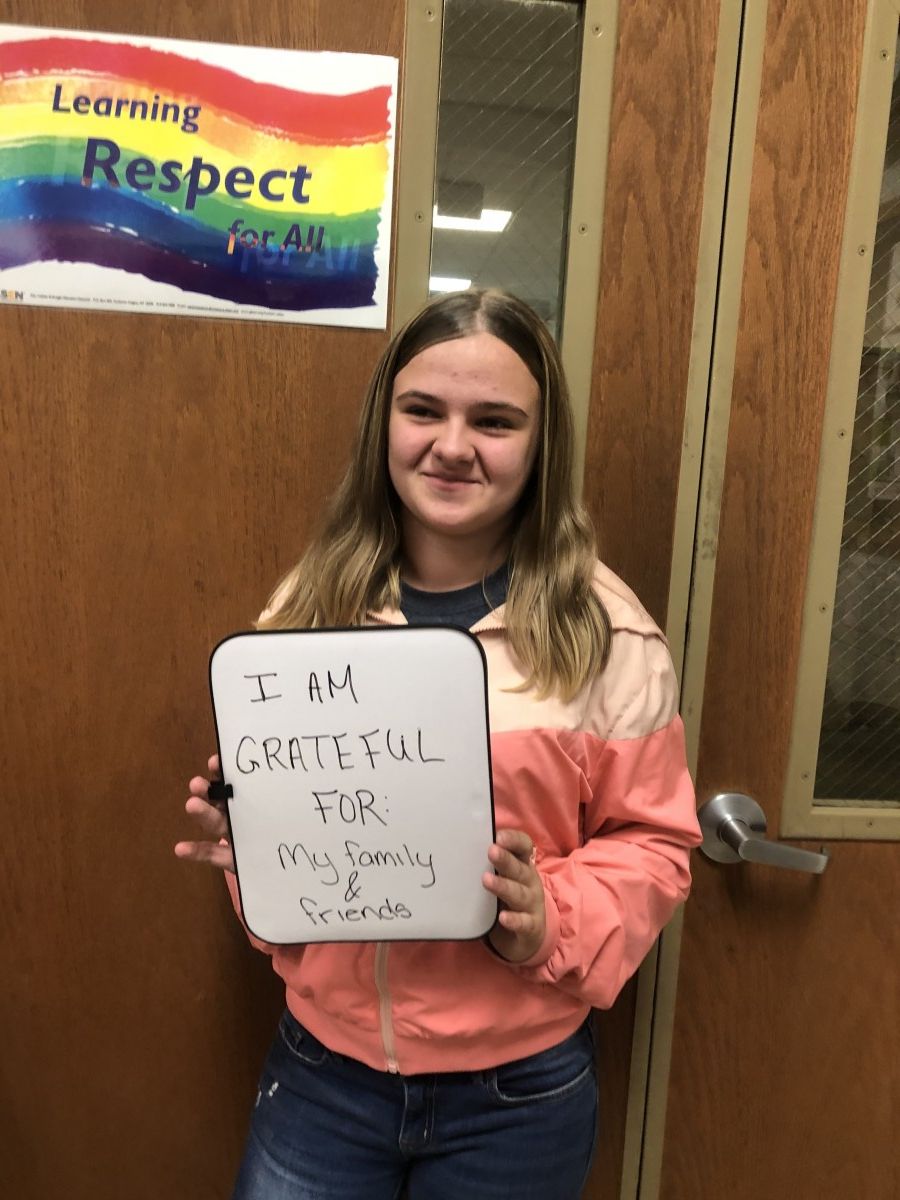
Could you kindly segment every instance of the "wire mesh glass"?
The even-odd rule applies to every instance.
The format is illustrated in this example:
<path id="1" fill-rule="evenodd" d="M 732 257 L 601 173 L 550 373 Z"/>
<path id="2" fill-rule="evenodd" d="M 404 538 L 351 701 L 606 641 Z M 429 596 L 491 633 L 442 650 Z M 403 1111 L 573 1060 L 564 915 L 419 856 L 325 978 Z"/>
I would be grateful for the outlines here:
<path id="1" fill-rule="evenodd" d="M 430 271 L 432 294 L 472 286 L 503 287 L 530 303 L 555 331 L 560 322 L 575 137 L 583 6 L 568 0 L 445 0 L 438 125 L 435 212 Z"/>
<path id="2" fill-rule="evenodd" d="M 823 715 L 814 795 L 819 803 L 849 800 L 864 804 L 900 806 L 900 48 L 899 44 L 892 100 L 855 417 Z"/>

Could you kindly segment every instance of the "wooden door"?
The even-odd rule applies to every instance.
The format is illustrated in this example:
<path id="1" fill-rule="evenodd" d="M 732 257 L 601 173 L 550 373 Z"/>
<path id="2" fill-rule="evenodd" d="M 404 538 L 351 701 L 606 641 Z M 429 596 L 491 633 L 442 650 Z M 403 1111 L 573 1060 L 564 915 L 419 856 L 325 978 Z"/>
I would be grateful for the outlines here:
<path id="1" fill-rule="evenodd" d="M 201 747 L 213 744 L 205 682 L 206 656 L 223 631 L 247 625 L 277 574 L 293 559 L 341 464 L 364 381 L 385 339 L 379 333 L 7 308 L 0 315 L 8 357 L 3 403 L 4 467 L 0 527 L 8 551 L 0 578 L 8 631 L 7 743 L 10 750 L 0 867 L 11 899 L 0 918 L 3 960 L 11 965 L 0 1011 L 7 1034 L 0 1098 L 0 1191 L 27 1200 L 226 1196 L 241 1147 L 258 1068 L 284 995 L 268 964 L 247 946 L 216 877 L 188 870 L 171 856 L 173 815 Z M 660 622 L 665 622 L 675 539 L 679 455 L 697 326 L 698 259 L 721 0 L 630 0 L 591 24 L 588 35 L 618 37 L 584 492 L 600 528 L 603 557 L 633 585 Z M 67 5 L 59 0 L 8 0 L 4 20 L 244 43 L 401 54 L 405 6 L 385 0 L 299 0 L 254 7 L 245 0 L 147 12 L 136 4 Z M 614 1200 L 641 1132 L 628 1095 L 637 986 L 631 983 L 612 1012 L 601 1015 L 602 1119 L 600 1147 L 586 1198 Z"/>
<path id="2" fill-rule="evenodd" d="M 712 537 L 694 567 L 699 579 L 712 552 L 715 565 L 699 737 L 698 800 L 730 789 L 755 796 L 767 815 L 771 840 L 784 833 L 783 798 L 790 786 L 789 756 L 810 540 L 816 513 L 818 464 L 825 436 L 843 436 L 826 423 L 826 398 L 867 12 L 879 7 L 860 0 L 770 0 L 764 28 L 756 134 L 744 168 L 751 171 L 727 443 L 723 470 L 717 552 Z M 868 841 L 832 840 L 829 865 L 821 877 L 751 864 L 717 865 L 696 854 L 694 893 L 685 910 L 660 1191 L 665 1200 L 890 1200 L 900 1194 L 897 1151 L 900 946 L 898 927 L 900 848 L 895 841 Z M 869 47 L 878 61 L 893 63 L 897 11 L 886 41 Z M 872 254 L 865 238 L 849 247 L 850 260 Z M 706 637 L 696 612 L 687 646 Z M 795 843 L 816 850 L 819 840 Z"/>
<path id="3" fill-rule="evenodd" d="M 601 558 L 635 590 L 661 627 L 666 627 L 679 517 L 679 466 L 685 434 L 687 396 L 697 385 L 691 359 L 698 345 L 708 344 L 712 323 L 708 249 L 716 240 L 704 225 L 704 209 L 721 210 L 721 177 L 709 163 L 715 102 L 733 91 L 733 52 L 740 21 L 720 21 L 721 0 L 629 0 L 619 3 L 603 224 L 603 239 L 584 475 L 584 498 L 597 528 Z M 611 1010 L 596 1014 L 601 1115 L 597 1149 L 584 1200 L 612 1200 L 634 1196 L 639 1172 L 654 967 L 652 954 L 641 975 L 628 982 Z M 612 34 L 608 13 L 588 25 L 588 36 Z M 672 639 L 673 656 L 680 662 L 676 639 Z"/>
<path id="4" fill-rule="evenodd" d="M 0 1194 L 20 1200 L 146 1200 L 159 1196 L 221 1200 L 233 1182 L 262 1057 L 283 1001 L 283 988 L 236 924 L 220 877 L 176 862 L 171 847 L 190 827 L 179 815 L 189 780 L 215 744 L 206 681 L 207 654 L 225 632 L 249 626 L 280 573 L 295 560 L 350 441 L 357 402 L 387 334 L 318 327 L 25 308 L 7 304 L 0 311 L 3 342 L 0 607 L 4 623 L 4 727 L 0 1027 Z M 400 56 L 404 8 L 390 0 L 350 0 L 198 1 L 189 5 L 6 0 L 4 21 L 303 49 L 339 49 Z"/>

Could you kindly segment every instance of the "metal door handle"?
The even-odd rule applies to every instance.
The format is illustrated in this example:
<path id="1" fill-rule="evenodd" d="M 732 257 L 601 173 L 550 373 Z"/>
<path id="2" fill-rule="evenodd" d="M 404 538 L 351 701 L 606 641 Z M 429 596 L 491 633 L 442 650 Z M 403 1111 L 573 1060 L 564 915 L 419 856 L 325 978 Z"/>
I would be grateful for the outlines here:
<path id="1" fill-rule="evenodd" d="M 767 824 L 764 812 L 755 800 L 741 793 L 719 793 L 699 809 L 698 816 L 703 835 L 702 852 L 716 862 L 729 863 L 747 861 L 818 874 L 823 872 L 829 860 L 828 854 L 808 851 L 765 839 Z"/>

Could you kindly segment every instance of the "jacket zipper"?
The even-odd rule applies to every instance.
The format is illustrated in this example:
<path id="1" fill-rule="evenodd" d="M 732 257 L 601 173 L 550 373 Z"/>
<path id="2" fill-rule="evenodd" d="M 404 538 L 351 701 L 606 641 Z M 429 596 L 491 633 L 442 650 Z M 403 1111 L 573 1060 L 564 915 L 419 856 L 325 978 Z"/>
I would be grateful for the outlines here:
<path id="1" fill-rule="evenodd" d="M 392 1008 L 387 976 L 387 967 L 389 944 L 379 943 L 376 948 L 375 959 L 375 980 L 379 1001 L 379 1012 L 381 1033 L 388 1073 L 399 1073 L 399 1066 L 397 1061 L 392 1022 Z"/>

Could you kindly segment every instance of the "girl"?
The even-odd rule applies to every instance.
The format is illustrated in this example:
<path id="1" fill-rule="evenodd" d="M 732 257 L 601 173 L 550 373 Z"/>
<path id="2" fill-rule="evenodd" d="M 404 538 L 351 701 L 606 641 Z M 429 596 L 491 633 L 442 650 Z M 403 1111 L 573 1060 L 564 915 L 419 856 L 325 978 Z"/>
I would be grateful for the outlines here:
<path id="1" fill-rule="evenodd" d="M 501 292 L 472 290 L 434 300 L 396 335 L 380 360 L 366 397 L 352 461 L 318 536 L 273 595 L 260 629 L 444 622 L 469 628 L 481 641 L 488 665 L 496 835 L 482 884 L 501 901 L 498 922 L 484 941 L 270 946 L 257 942 L 286 984 L 287 1008 L 266 1064 L 234 1200 L 389 1200 L 406 1188 L 411 1200 L 576 1200 L 588 1172 L 597 1122 L 589 1008 L 609 1007 L 689 888 L 688 850 L 699 841 L 672 666 L 662 635 L 631 592 L 595 559 L 588 521 L 572 492 L 572 420 L 558 351 L 546 327 L 527 305 Z M 177 844 L 178 856 L 222 867 L 237 902 L 226 821 L 207 800 L 208 780 L 195 778 L 186 807 L 209 840 Z"/>

